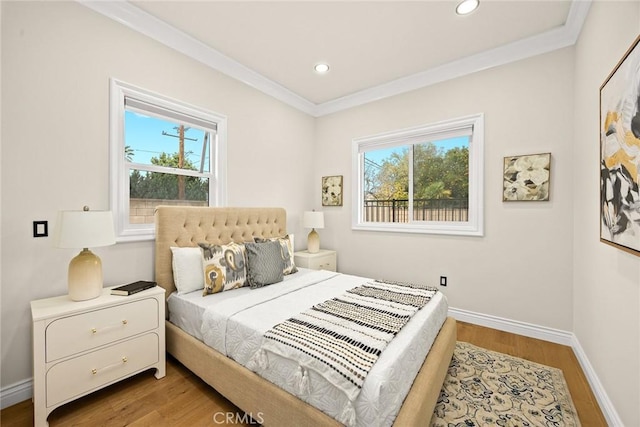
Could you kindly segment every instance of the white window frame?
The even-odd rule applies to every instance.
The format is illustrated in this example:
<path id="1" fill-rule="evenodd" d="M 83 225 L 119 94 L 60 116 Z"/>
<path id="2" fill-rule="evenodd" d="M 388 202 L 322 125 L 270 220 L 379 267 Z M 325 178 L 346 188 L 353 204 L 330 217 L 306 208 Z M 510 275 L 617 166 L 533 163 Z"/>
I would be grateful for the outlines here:
<path id="1" fill-rule="evenodd" d="M 226 206 L 226 161 L 227 117 L 172 99 L 112 78 L 110 82 L 110 208 L 113 214 L 117 242 L 155 240 L 155 224 L 129 224 L 129 169 L 152 170 L 154 166 L 127 162 L 124 155 L 125 149 L 125 98 L 139 101 L 140 105 L 145 104 L 153 106 L 156 117 L 171 119 L 162 115 L 162 111 L 175 112 L 179 115 L 193 117 L 192 123 L 197 125 L 202 122 L 215 123 L 217 128 L 215 135 L 210 142 L 210 173 L 207 177 L 209 181 L 209 206 Z M 179 170 L 181 174 L 192 175 L 190 171 Z M 166 168 L 160 168 L 157 172 L 166 172 Z"/>
<path id="2" fill-rule="evenodd" d="M 472 115 L 425 125 L 388 132 L 371 136 L 352 139 L 352 230 L 358 230 L 453 235 L 484 236 L 484 148 L 484 115 L 480 113 Z M 448 134 L 455 134 L 458 130 L 469 127 L 473 130 L 469 145 L 469 204 L 468 221 L 413 221 L 406 223 L 376 222 L 364 222 L 364 152 L 397 146 L 406 146 L 427 140 L 442 139 L 446 138 Z"/>

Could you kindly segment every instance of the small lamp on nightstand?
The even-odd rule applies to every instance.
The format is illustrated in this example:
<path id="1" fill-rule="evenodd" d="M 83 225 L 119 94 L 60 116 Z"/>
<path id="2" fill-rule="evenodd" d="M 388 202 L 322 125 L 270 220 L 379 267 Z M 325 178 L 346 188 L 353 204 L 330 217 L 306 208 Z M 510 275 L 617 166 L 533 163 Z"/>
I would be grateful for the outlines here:
<path id="1" fill-rule="evenodd" d="M 112 215 L 110 211 L 90 211 L 86 205 L 82 211 L 63 211 L 59 212 L 56 230 L 55 243 L 58 248 L 82 248 L 81 252 L 69 262 L 68 277 L 68 290 L 70 298 L 75 301 L 80 301 L 92 299 L 101 295 L 103 287 L 102 265 L 100 258 L 87 248 L 106 246 L 115 244 L 115 238 Z"/>
<path id="2" fill-rule="evenodd" d="M 308 245 L 307 249 L 309 253 L 318 253 L 320 248 L 320 243 L 319 236 L 315 229 L 320 229 L 324 228 L 324 217 L 323 212 L 309 211 L 305 211 L 303 217 L 303 227 L 312 229 L 308 236 Z"/>

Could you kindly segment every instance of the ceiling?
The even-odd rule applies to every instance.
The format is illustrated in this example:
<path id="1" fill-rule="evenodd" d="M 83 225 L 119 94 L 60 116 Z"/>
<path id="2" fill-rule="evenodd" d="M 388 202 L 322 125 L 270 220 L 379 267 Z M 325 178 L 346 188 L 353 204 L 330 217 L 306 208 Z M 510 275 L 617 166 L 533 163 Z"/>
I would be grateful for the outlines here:
<path id="1" fill-rule="evenodd" d="M 468 16 L 457 16 L 454 10 L 458 0 L 424 1 L 135 1 L 104 5 L 112 2 L 88 2 L 84 4 L 131 27 L 313 115 L 321 115 L 498 65 L 574 44 L 589 7 L 590 1 L 549 0 L 545 1 L 506 0 L 482 0 L 479 8 Z M 312 69 L 317 62 L 327 62 L 331 68 L 328 74 L 320 75 Z"/>

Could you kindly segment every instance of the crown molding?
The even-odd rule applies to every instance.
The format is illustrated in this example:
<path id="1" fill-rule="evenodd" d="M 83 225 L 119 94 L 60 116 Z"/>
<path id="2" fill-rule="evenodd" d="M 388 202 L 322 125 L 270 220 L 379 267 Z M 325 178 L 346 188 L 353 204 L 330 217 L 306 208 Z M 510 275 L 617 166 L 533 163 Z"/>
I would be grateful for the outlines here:
<path id="1" fill-rule="evenodd" d="M 339 98 L 319 104 L 315 104 L 273 81 L 146 12 L 125 0 L 108 1 L 76 0 L 81 4 L 95 11 L 190 57 L 228 76 L 238 80 L 311 116 L 319 117 L 348 109 L 488 69 L 574 45 L 580 33 L 591 4 L 591 0 L 573 0 L 567 19 L 564 25 L 543 33 L 476 54 Z"/>
<path id="2" fill-rule="evenodd" d="M 77 2 L 129 28 L 147 36 L 173 49 L 218 71 L 242 82 L 307 114 L 315 115 L 316 105 L 289 90 L 283 86 L 265 77 L 260 74 L 172 26 L 124 0 L 108 1 L 77 0 Z"/>
<path id="3" fill-rule="evenodd" d="M 531 57 L 574 45 L 579 35 L 589 10 L 591 0 L 573 0 L 567 21 L 564 25 L 540 34 L 523 39 L 492 49 L 454 61 L 368 89 L 317 105 L 316 116 L 322 116 L 415 90 L 435 84 Z"/>

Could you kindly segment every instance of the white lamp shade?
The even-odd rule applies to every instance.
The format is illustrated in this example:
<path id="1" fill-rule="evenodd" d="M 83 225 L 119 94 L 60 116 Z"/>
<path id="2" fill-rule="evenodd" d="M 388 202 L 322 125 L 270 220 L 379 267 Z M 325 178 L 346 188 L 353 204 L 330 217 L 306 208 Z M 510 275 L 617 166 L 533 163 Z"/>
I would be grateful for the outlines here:
<path id="1" fill-rule="evenodd" d="M 56 246 L 60 248 L 85 248 L 106 246 L 115 244 L 115 236 L 111 211 L 60 211 L 58 217 L 55 239 Z"/>
<path id="2" fill-rule="evenodd" d="M 324 217 L 323 212 L 310 211 L 306 211 L 303 215 L 303 227 L 306 228 L 320 229 L 324 228 Z"/>
<path id="3" fill-rule="evenodd" d="M 100 258 L 91 252 L 88 248 L 112 245 L 116 243 L 112 215 L 110 211 L 91 211 L 86 208 L 82 211 L 59 211 L 54 241 L 56 246 L 60 248 L 82 248 L 81 252 L 69 262 L 68 283 L 69 297 L 75 301 L 82 301 L 95 298 L 101 295 L 103 287 L 102 270 L 102 264 Z"/>

